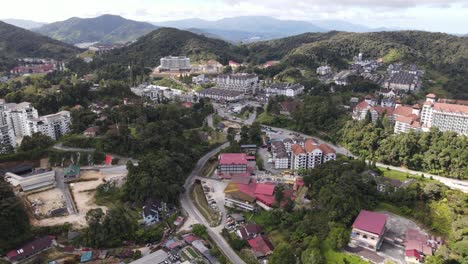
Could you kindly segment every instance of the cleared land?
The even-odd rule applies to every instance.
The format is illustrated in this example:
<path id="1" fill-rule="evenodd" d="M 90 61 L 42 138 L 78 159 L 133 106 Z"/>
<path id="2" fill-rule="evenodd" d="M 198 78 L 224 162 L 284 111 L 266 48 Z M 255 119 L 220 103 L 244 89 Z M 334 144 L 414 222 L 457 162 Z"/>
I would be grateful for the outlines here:
<path id="1" fill-rule="evenodd" d="M 39 218 L 43 218 L 48 217 L 50 211 L 61 208 L 66 207 L 63 193 L 59 188 L 54 188 L 48 190 L 28 195 L 27 198 L 33 209 L 35 216 Z"/>

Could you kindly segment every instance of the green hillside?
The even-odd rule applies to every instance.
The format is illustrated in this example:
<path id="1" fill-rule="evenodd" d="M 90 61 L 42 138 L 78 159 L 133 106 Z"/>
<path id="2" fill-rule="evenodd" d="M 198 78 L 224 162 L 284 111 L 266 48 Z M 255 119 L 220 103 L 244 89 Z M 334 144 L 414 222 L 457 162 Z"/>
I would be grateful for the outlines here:
<path id="1" fill-rule="evenodd" d="M 94 18 L 88 18 L 84 19 L 75 17 L 67 20 L 48 24 L 34 30 L 42 34 L 58 40 L 73 44 L 89 42 L 97 42 L 109 44 L 116 43 L 124 43 L 133 41 L 157 28 L 156 26 L 148 23 L 129 20 L 119 16 L 109 15 L 105 15 Z"/>
<path id="2" fill-rule="evenodd" d="M 229 59 L 242 60 L 245 56 L 241 53 L 242 48 L 228 43 L 222 40 L 210 38 L 190 32 L 171 28 L 161 28 L 142 37 L 136 42 L 129 46 L 114 51 L 105 55 L 104 60 L 108 63 L 119 63 L 139 65 L 147 67 L 153 67 L 158 66 L 162 57 L 170 55 L 178 56 L 183 55 L 190 57 L 194 61 L 202 59 L 214 59 L 226 64 Z"/>
<path id="3" fill-rule="evenodd" d="M 26 57 L 34 57 L 47 58 L 64 59 L 78 53 L 79 49 L 75 47 L 47 37 L 38 34 L 0 21 L 0 71 L 7 70 L 13 66 L 15 62 L 15 58 Z"/>

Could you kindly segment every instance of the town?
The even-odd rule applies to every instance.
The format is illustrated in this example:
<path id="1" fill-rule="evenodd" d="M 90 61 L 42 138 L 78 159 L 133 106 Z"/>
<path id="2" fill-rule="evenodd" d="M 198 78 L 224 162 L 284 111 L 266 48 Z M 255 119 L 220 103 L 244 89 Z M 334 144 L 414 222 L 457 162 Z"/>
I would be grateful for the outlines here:
<path id="1" fill-rule="evenodd" d="M 136 264 L 255 263 L 378 263 L 464 263 L 467 257 L 466 217 L 468 188 L 468 99 L 447 76 L 457 71 L 439 70 L 447 64 L 428 63 L 417 56 L 403 56 L 395 45 L 382 51 L 377 49 L 387 43 L 337 49 L 329 42 L 313 41 L 296 50 L 294 38 L 238 45 L 186 31 L 163 27 L 133 40 L 116 43 L 84 40 L 62 47 L 76 51 L 73 56 L 61 57 L 45 54 L 15 57 L 0 72 L 0 197 L 1 209 L 0 263 L 132 263 Z M 277 56 L 285 45 L 294 52 Z M 355 45 L 355 39 L 346 39 L 346 45 Z M 379 39 L 370 32 L 366 39 Z M 167 48 L 177 44 L 184 48 Z"/>

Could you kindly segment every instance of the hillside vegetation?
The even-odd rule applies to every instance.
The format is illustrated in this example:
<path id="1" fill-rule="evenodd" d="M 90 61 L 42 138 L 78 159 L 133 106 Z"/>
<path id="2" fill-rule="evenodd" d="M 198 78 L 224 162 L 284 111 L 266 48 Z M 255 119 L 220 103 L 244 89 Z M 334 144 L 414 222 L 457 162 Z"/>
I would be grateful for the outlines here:
<path id="1" fill-rule="evenodd" d="M 88 42 L 97 42 L 109 44 L 114 43 L 124 43 L 135 40 L 141 36 L 147 34 L 158 27 L 148 23 L 135 21 L 126 19 L 119 16 L 109 15 L 104 15 L 99 17 L 83 19 L 74 17 L 67 20 L 48 24 L 34 30 L 42 34 L 58 40 L 73 44 Z"/>
<path id="2" fill-rule="evenodd" d="M 14 66 L 16 58 L 27 57 L 51 58 L 60 59 L 65 59 L 79 52 L 79 49 L 70 45 L 61 42 L 15 26 L 5 23 L 0 21 L 0 71 L 7 70 Z"/>

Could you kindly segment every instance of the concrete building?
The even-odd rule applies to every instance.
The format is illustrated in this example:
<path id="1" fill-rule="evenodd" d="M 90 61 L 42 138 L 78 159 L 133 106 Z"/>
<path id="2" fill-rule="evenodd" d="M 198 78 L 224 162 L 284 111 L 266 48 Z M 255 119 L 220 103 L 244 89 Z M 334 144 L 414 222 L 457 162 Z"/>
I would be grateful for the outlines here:
<path id="1" fill-rule="evenodd" d="M 386 225 L 387 217 L 383 214 L 362 210 L 358 216 L 355 220 L 352 226 L 351 238 L 351 242 L 357 245 L 368 249 L 374 251 L 378 251 L 381 247 L 386 229 Z"/>
<path id="2" fill-rule="evenodd" d="M 402 90 L 406 92 L 418 90 L 420 85 L 420 80 L 419 75 L 412 72 L 406 71 L 394 71 L 384 83 L 384 88 L 391 89 Z"/>
<path id="3" fill-rule="evenodd" d="M 220 153 L 218 160 L 219 160 L 219 164 L 218 168 L 220 172 L 220 173 L 227 174 L 231 174 L 231 173 L 235 174 L 246 173 L 247 171 L 247 166 L 248 162 L 247 159 L 247 155 L 244 153 L 222 153 L 221 155 Z"/>
<path id="4" fill-rule="evenodd" d="M 290 155 L 286 149 L 285 145 L 283 142 L 279 141 L 275 141 L 271 143 L 273 144 L 272 145 L 273 161 L 275 169 L 288 169 L 290 166 L 289 162 L 290 158 Z"/>
<path id="5" fill-rule="evenodd" d="M 207 89 L 205 89 L 195 93 L 197 97 L 202 98 L 209 98 L 213 100 L 220 101 L 238 101 L 244 98 L 244 92 L 240 91 L 223 89 L 211 88 Z"/>
<path id="6" fill-rule="evenodd" d="M 304 89 L 304 86 L 300 84 L 282 83 L 272 83 L 266 90 L 267 97 L 268 96 L 281 95 L 289 97 L 293 97 L 303 93 Z"/>
<path id="7" fill-rule="evenodd" d="M 317 68 L 316 73 L 321 76 L 327 75 L 331 73 L 332 71 L 331 67 L 329 66 L 322 66 Z"/>
<path id="8" fill-rule="evenodd" d="M 249 74 L 242 73 L 238 74 L 228 74 L 218 75 L 215 80 L 217 88 L 222 89 L 238 91 L 246 93 L 247 92 L 253 91 L 256 86 L 257 88 L 258 82 L 258 76 L 255 74 Z"/>
<path id="9" fill-rule="evenodd" d="M 29 102 L 23 102 L 18 104 L 14 103 L 5 103 L 4 101 L 0 101 L 0 125 L 7 125 L 13 130 L 15 137 L 20 138 L 26 135 L 30 135 L 32 134 L 26 122 L 30 119 L 34 119 L 39 117 L 38 112 Z"/>
<path id="10" fill-rule="evenodd" d="M 55 170 L 48 170 L 40 169 L 35 171 L 23 174 L 17 173 L 8 172 L 5 174 L 5 178 L 11 185 L 15 186 L 19 186 L 25 192 L 32 191 L 38 189 L 50 187 L 54 187 L 56 182 L 55 177 Z"/>
<path id="11" fill-rule="evenodd" d="M 71 116 L 69 111 L 60 111 L 59 113 L 38 117 L 40 118 L 31 119 L 27 120 L 28 131 L 28 135 L 32 135 L 34 133 L 41 133 L 48 136 L 53 139 L 56 140 L 63 135 L 70 131 L 71 120 Z"/>
<path id="12" fill-rule="evenodd" d="M 16 143 L 14 132 L 9 126 L 5 124 L 6 125 L 0 125 L 0 153 L 5 153 L 3 152 L 7 151 L 7 146 L 11 146 L 11 147 L 15 148 L 17 144 Z"/>
<path id="13" fill-rule="evenodd" d="M 177 72 L 190 71 L 191 69 L 190 59 L 184 56 L 178 56 L 180 57 L 174 56 L 166 56 L 168 57 L 161 58 L 160 61 L 160 71 L 163 72 L 168 71 Z"/>
<path id="14" fill-rule="evenodd" d="M 301 169 L 306 169 L 313 168 L 318 165 L 328 161 L 336 159 L 336 151 L 328 145 L 324 144 L 319 144 L 312 139 L 307 139 L 302 146 L 297 143 L 291 146 L 291 159 L 290 163 L 292 169 L 296 170 Z"/>

